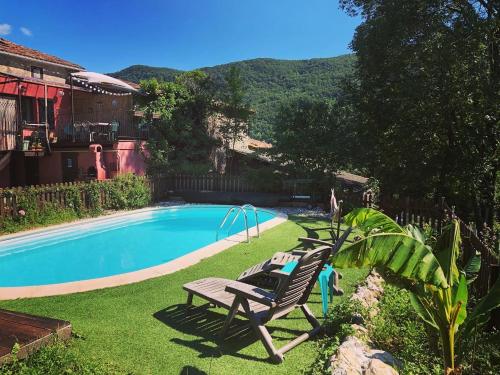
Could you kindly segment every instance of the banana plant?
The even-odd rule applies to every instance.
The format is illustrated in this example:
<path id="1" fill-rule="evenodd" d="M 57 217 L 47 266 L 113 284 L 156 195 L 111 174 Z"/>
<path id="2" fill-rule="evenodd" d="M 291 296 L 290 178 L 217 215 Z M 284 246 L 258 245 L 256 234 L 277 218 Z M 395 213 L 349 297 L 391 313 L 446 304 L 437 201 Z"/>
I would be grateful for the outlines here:
<path id="1" fill-rule="evenodd" d="M 488 295 L 483 298 L 467 317 L 468 284 L 475 278 L 480 266 L 480 257 L 476 253 L 462 269 L 458 268 L 461 248 L 460 227 L 458 221 L 454 220 L 444 228 L 440 236 L 431 248 L 429 238 L 418 228 L 410 225 L 402 227 L 389 217 L 379 211 L 364 208 L 352 211 L 343 218 L 346 224 L 357 228 L 362 235 L 361 239 L 346 247 L 334 255 L 332 262 L 337 268 L 372 267 L 389 270 L 401 280 L 401 286 L 409 290 L 411 303 L 418 315 L 439 333 L 446 375 L 458 374 L 455 347 L 456 341 L 465 338 L 489 318 L 489 312 L 500 305 L 500 284 L 498 280 Z"/>

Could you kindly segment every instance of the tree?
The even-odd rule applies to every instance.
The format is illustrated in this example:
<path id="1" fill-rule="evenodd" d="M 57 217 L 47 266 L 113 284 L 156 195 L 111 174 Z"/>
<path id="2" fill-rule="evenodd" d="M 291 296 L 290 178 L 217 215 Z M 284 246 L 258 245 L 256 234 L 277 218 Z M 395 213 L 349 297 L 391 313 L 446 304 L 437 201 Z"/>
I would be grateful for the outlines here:
<path id="1" fill-rule="evenodd" d="M 292 174 L 297 176 L 308 177 L 330 175 L 349 165 L 351 141 L 345 120 L 346 112 L 350 110 L 340 102 L 319 100 L 306 97 L 300 97 L 291 100 L 287 103 L 282 105 L 277 115 L 275 123 L 276 133 L 276 142 L 273 151 L 274 158 Z"/>
<path id="2" fill-rule="evenodd" d="M 360 14 L 364 20 L 356 30 L 351 46 L 357 55 L 356 77 L 360 85 L 354 85 L 356 102 L 355 107 L 358 117 L 356 132 L 362 143 L 363 152 L 356 155 L 359 163 L 366 165 L 372 174 L 381 181 L 381 188 L 387 192 L 421 196 L 445 196 L 459 207 L 463 214 L 473 212 L 477 223 L 494 220 L 493 207 L 495 178 L 499 165 L 499 105 L 500 65 L 498 32 L 500 32 L 499 3 L 493 0 L 421 0 L 409 1 L 379 0 L 340 0 L 340 6 L 350 14 Z"/>
<path id="3" fill-rule="evenodd" d="M 208 119 L 213 112 L 214 90 L 211 80 L 205 73 L 196 71 L 180 74 L 174 82 L 159 82 L 155 79 L 140 82 L 144 95 L 142 102 L 146 118 L 152 123 L 147 148 L 147 161 L 149 173 L 162 173 L 172 170 L 181 170 L 201 165 L 208 170 L 208 155 L 215 142 L 208 133 Z M 156 120 L 152 117 L 160 117 Z"/>
<path id="4" fill-rule="evenodd" d="M 178 108 L 187 96 L 187 93 L 183 86 L 169 82 L 159 82 L 155 79 L 141 81 L 141 90 L 144 96 L 140 97 L 140 104 L 144 110 L 146 119 L 150 125 L 149 136 L 145 153 L 147 164 L 148 174 L 165 173 L 169 167 L 169 155 L 172 151 L 169 141 L 170 125 L 174 111 Z M 160 118 L 154 119 L 158 116 Z"/>
<path id="5" fill-rule="evenodd" d="M 225 78 L 227 88 L 222 105 L 222 113 L 224 117 L 218 129 L 219 133 L 222 138 L 223 145 L 226 151 L 226 158 L 230 151 L 234 152 L 235 143 L 242 139 L 243 135 L 248 132 L 248 123 L 251 113 L 249 106 L 244 101 L 244 95 L 245 93 L 241 77 L 240 69 L 233 64 Z M 229 172 L 231 175 L 232 169 L 232 156 L 229 161 Z"/>
<path id="6" fill-rule="evenodd" d="M 376 267 L 388 271 L 399 280 L 399 284 L 410 291 L 410 300 L 416 312 L 426 323 L 439 332 L 446 375 L 460 374 L 459 363 L 465 353 L 458 353 L 458 363 L 456 353 L 456 343 L 469 338 L 470 334 L 488 320 L 490 311 L 500 306 L 500 279 L 494 285 L 489 294 L 482 298 L 472 311 L 467 312 L 468 294 L 468 286 L 474 279 L 480 267 L 480 256 L 472 256 L 465 264 L 460 264 L 461 254 L 461 241 L 459 221 L 454 220 L 444 229 L 437 241 L 433 241 L 416 227 L 409 225 L 404 228 L 382 213 L 371 209 L 357 209 L 345 216 L 346 224 L 360 229 L 364 234 L 363 238 L 339 251 L 333 258 L 332 263 L 337 267 Z"/>

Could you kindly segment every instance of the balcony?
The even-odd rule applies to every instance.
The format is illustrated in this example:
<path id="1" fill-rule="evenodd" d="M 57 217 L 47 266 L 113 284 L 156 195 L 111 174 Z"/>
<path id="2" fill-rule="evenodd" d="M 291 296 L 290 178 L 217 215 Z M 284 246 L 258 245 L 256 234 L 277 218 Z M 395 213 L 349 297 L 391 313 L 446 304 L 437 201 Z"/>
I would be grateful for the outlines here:
<path id="1" fill-rule="evenodd" d="M 149 125 L 140 118 L 134 117 L 132 112 L 127 111 L 123 113 L 115 113 L 112 120 L 101 118 L 97 116 L 75 116 L 74 124 L 70 121 L 59 121 L 55 131 L 49 132 L 52 134 L 51 141 L 54 147 L 85 146 L 94 143 L 98 143 L 104 145 L 110 145 L 119 140 L 147 140 L 149 133 Z"/>

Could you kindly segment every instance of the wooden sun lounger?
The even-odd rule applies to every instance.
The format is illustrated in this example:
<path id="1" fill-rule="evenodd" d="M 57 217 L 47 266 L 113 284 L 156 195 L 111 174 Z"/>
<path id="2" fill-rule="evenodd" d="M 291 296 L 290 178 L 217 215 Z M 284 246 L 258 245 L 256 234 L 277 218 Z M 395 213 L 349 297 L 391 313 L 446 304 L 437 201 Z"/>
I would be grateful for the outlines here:
<path id="1" fill-rule="evenodd" d="M 248 319 L 267 351 L 271 359 L 277 362 L 282 362 L 284 353 L 316 334 L 320 331 L 320 324 L 306 304 L 315 282 L 318 276 L 329 257 L 331 251 L 330 247 L 324 246 L 311 251 L 299 258 L 297 265 L 290 274 L 275 270 L 271 271 L 272 276 L 279 279 L 279 286 L 275 292 L 271 292 L 252 285 L 237 281 L 217 278 L 209 278 L 198 280 L 185 284 L 182 288 L 188 292 L 187 304 L 192 305 L 193 295 L 201 297 L 219 307 L 226 308 L 229 312 L 221 332 L 221 338 L 225 336 L 234 318 L 238 314 Z M 300 308 L 313 328 L 297 337 L 279 349 L 274 348 L 271 336 L 266 328 L 265 324 L 288 314 L 296 308 Z"/>
<path id="2" fill-rule="evenodd" d="M 276 279 L 270 278 L 270 272 L 277 269 L 281 269 L 286 264 L 292 261 L 298 261 L 300 257 L 301 257 L 309 251 L 305 250 L 296 250 L 290 253 L 280 252 L 275 253 L 272 258 L 251 267 L 241 273 L 237 279 L 239 281 L 266 288 L 273 289 L 276 287 Z M 331 247 L 331 255 L 335 254 L 346 240 L 353 228 L 348 228 L 333 245 L 331 242 L 316 239 L 299 237 L 300 241 L 317 245 L 326 246 Z M 333 289 L 335 295 L 342 295 L 343 291 L 339 286 L 339 279 L 341 278 L 341 274 L 335 270 Z"/>

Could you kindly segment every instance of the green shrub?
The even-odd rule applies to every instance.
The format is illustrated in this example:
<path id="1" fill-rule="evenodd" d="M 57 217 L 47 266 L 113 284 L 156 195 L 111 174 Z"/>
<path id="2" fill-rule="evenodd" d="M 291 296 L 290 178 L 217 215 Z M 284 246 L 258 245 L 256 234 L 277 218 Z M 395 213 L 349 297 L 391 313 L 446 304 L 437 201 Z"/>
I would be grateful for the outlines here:
<path id="1" fill-rule="evenodd" d="M 151 200 L 151 192 L 145 177 L 133 175 L 134 174 L 122 174 L 104 185 L 109 197 L 109 201 L 106 208 L 113 209 L 127 209 L 140 208 L 148 205 Z"/>
<path id="2" fill-rule="evenodd" d="M 379 313 L 368 322 L 370 338 L 376 348 L 388 351 L 405 363 L 401 374 L 417 375 L 438 374 L 443 374 L 441 355 L 441 351 L 438 345 L 439 340 L 435 331 L 430 329 L 418 316 L 411 305 L 408 291 L 386 283 L 384 294 L 379 303 Z M 466 356 L 462 362 L 462 374 L 481 374 L 491 375 L 500 373 L 500 334 L 498 330 L 479 332 L 477 336 L 468 338 L 464 342 Z"/>
<path id="3" fill-rule="evenodd" d="M 402 374 L 443 374 L 441 353 L 437 345 L 439 339 L 434 331 L 430 330 L 415 312 L 410 302 L 408 291 L 386 284 L 383 296 L 378 306 L 380 311 L 370 322 L 369 335 L 376 348 L 388 351 L 404 363 Z"/>
<path id="4" fill-rule="evenodd" d="M 500 374 L 500 333 L 497 329 L 493 329 L 489 331 L 476 332 L 478 333 L 470 337 L 463 343 L 465 356 L 462 362 L 462 373 L 465 375 L 479 374 L 484 375 L 493 375 Z"/>
<path id="5" fill-rule="evenodd" d="M 72 351 L 67 346 L 59 342 L 51 346 L 45 347 L 34 353 L 26 359 L 22 360 L 15 359 L 11 362 L 0 366 L 0 373 L 4 375 L 58 375 L 62 374 L 95 375 L 104 375 L 125 374 L 126 372 L 119 370 L 116 365 L 104 363 L 96 359 L 89 361 L 83 359 Z M 13 354 L 17 351 L 19 347 L 14 347 Z"/>
<path id="6" fill-rule="evenodd" d="M 331 374 L 330 365 L 330 358 L 336 351 L 343 340 L 354 332 L 350 325 L 355 322 L 356 316 L 362 317 L 366 316 L 366 311 L 358 301 L 352 301 L 349 299 L 344 299 L 329 310 L 327 315 L 323 324 L 324 331 L 324 335 L 316 341 L 318 355 L 315 361 L 315 365 L 304 372 L 308 375 L 316 375 Z"/>
<path id="7" fill-rule="evenodd" d="M 101 215 L 104 209 L 132 209 L 147 206 L 151 200 L 151 194 L 147 178 L 130 174 L 125 174 L 109 181 L 96 181 L 84 184 L 70 185 L 61 185 L 55 187 L 30 187 L 20 190 L 7 190 L 2 193 L 8 197 L 15 195 L 18 211 L 23 213 L 12 217 L 3 218 L 0 222 L 0 233 L 11 233 L 35 227 L 62 223 L 72 221 L 80 218 Z M 44 201 L 38 202 L 37 196 L 45 192 L 60 194 L 65 197 L 65 205 L 61 205 L 57 202 L 48 202 Z M 101 195 L 107 195 L 106 204 L 102 205 Z"/>

